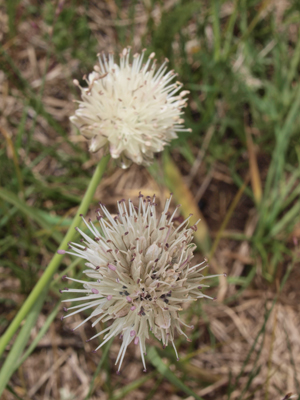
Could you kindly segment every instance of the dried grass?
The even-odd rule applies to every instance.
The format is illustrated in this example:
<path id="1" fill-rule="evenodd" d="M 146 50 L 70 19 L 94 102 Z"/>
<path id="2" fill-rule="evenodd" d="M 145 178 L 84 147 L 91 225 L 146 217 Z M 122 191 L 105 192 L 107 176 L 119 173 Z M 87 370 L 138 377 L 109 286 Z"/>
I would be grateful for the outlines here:
<path id="1" fill-rule="evenodd" d="M 197 352 L 188 363 L 183 363 L 178 371 L 184 371 L 195 380 L 189 384 L 197 394 L 208 399 L 225 399 L 230 371 L 233 379 L 239 374 L 246 356 L 264 322 L 264 309 L 269 307 L 277 292 L 276 286 L 271 290 L 257 277 L 253 289 L 245 291 L 230 307 L 221 302 L 236 293 L 237 287 L 222 280 L 217 293 L 218 301 L 206 304 L 203 308 L 209 320 L 209 325 L 217 343 L 215 349 L 211 348 L 206 322 L 194 315 L 190 321 L 203 335 L 197 342 Z M 73 324 L 62 322 L 58 318 L 34 352 L 12 378 L 11 383 L 16 393 L 23 399 L 70 399 L 82 400 L 87 394 L 90 381 L 101 356 L 91 353 L 93 344 L 84 342 L 93 333 L 86 327 L 73 333 L 70 328 Z M 300 377 L 300 343 L 299 328 L 300 324 L 298 294 L 299 271 L 295 268 L 284 291 L 280 296 L 268 320 L 258 363 L 261 367 L 259 374 L 252 381 L 245 398 L 258 400 L 279 399 L 289 392 L 297 393 L 295 374 Z M 77 135 L 68 120 L 75 107 L 71 101 L 78 96 L 69 85 L 71 78 L 78 75 L 79 62 L 70 56 L 67 65 L 60 64 L 52 55 L 47 68 L 46 56 L 48 44 L 45 38 L 49 30 L 38 15 L 35 20 L 21 22 L 18 27 L 18 34 L 12 41 L 7 40 L 4 45 L 32 89 L 38 93 L 44 83 L 43 106 L 70 133 L 70 140 L 85 151 L 87 147 L 84 139 Z M 203 211 L 213 234 L 218 229 L 235 194 L 234 186 L 225 166 L 216 163 L 206 182 L 206 163 L 202 162 L 200 172 L 191 174 L 190 181 L 192 193 L 208 202 Z M 162 204 L 167 193 L 165 189 L 161 188 L 145 169 L 134 166 L 127 171 L 113 170 L 104 178 L 95 195 L 113 211 L 117 199 L 133 197 L 141 190 L 147 195 L 157 193 Z M 99 50 L 114 50 L 117 44 L 114 39 L 116 26 L 127 26 L 131 24 L 126 7 L 122 10 L 121 20 L 117 20 L 117 12 L 115 2 L 91 2 L 88 12 L 89 24 L 99 43 Z M 228 239 L 222 239 L 212 262 L 212 268 L 223 271 L 234 277 L 242 276 L 248 265 L 254 263 L 251 257 L 251 250 L 247 241 L 239 243 Z M 0 70 L 0 91 L 1 125 L 13 140 L 17 134 L 14 123 L 20 121 L 24 108 L 24 96 Z M 108 399 L 107 388 L 121 387 L 143 376 L 138 351 L 130 346 L 121 377 L 112 373 L 109 377 L 103 369 L 96 378 L 96 388 L 91 399 Z M 251 236 L 257 222 L 257 216 L 243 197 L 228 228 L 229 232 L 239 232 Z M 60 143 L 60 152 L 70 154 L 73 150 L 42 117 L 38 115 L 32 138 L 45 146 Z M 147 2 L 138 2 L 135 24 L 136 35 L 133 46 L 138 49 L 150 12 L 156 22 L 160 19 L 162 10 L 159 6 L 149 12 Z M 64 174 L 64 169 L 58 169 L 55 159 L 48 155 L 34 166 L 33 173 L 36 179 L 44 182 L 44 177 Z M 18 281 L 11 276 L 0 283 L 0 291 L 20 305 L 24 297 L 18 293 Z M 255 356 L 261 345 L 261 337 L 231 398 L 237 400 L 254 366 Z M 175 395 L 175 388 L 165 378 L 152 398 L 159 400 L 165 398 L 176 400 L 184 397 Z M 141 387 L 131 392 L 124 399 L 144 399 L 159 378 L 152 378 Z M 0 8 L 0 41 L 8 33 L 8 23 L 5 11 Z M 20 149 L 18 156 L 22 165 L 29 165 L 37 155 Z M 39 318 L 30 339 L 35 337 L 52 305 L 49 301 Z M 25 131 L 30 132 L 36 112 L 28 105 Z M 108 361 L 113 372 L 113 362 L 118 352 L 119 344 L 117 340 L 112 345 Z M 83 168 L 90 170 L 100 157 L 96 153 Z M 7 391 L 3 394 L 2 400 L 11 400 L 15 397 Z M 4 309 L 5 317 L 11 320 L 14 310 Z M 181 344 L 181 358 L 189 357 L 185 347 Z M 162 7 L 166 10 L 171 7 L 174 1 L 166 1 Z M 83 14 L 87 11 L 80 6 L 77 13 Z M 1 266 L 1 274 L 8 274 L 7 269 Z M 22 1 L 20 7 L 26 7 L 27 1 Z M 43 75 L 46 70 L 46 78 L 43 84 Z M 278 19 L 282 13 L 278 7 Z M 77 316 L 76 323 L 83 317 Z M 171 371 L 177 367 L 170 365 Z M 281 268 L 286 269 L 284 262 Z M 217 288 L 211 291 L 216 294 Z M 8 149 L 8 157 L 12 157 Z"/>

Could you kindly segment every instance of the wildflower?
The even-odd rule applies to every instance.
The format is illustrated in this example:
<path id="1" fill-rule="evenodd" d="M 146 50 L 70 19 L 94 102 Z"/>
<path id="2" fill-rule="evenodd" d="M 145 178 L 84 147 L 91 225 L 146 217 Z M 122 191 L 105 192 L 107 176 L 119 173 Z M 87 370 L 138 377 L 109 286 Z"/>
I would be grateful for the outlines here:
<path id="1" fill-rule="evenodd" d="M 184 121 L 180 116 L 187 100 L 185 97 L 190 91 L 183 91 L 178 94 L 182 84 L 178 82 L 171 82 L 176 75 L 173 71 L 166 72 L 167 59 L 156 72 L 156 60 L 152 61 L 155 53 L 151 54 L 145 64 L 143 64 L 144 54 L 135 54 L 131 65 L 130 48 L 125 48 L 120 55 L 120 66 L 115 63 L 113 54 L 99 56 L 99 65 L 94 66 L 94 71 L 84 78 L 88 84 L 88 88 L 82 88 L 77 80 L 74 80 L 74 84 L 81 88 L 82 101 L 78 101 L 79 107 L 70 119 L 87 139 L 91 139 L 90 150 L 94 152 L 103 147 L 108 147 L 112 157 L 118 160 L 123 168 L 128 167 L 132 161 L 138 164 L 148 165 L 153 158 L 154 153 L 161 152 L 166 144 L 177 137 L 176 132 L 190 131 L 183 126 Z"/>
<path id="2" fill-rule="evenodd" d="M 180 325 L 188 326 L 180 319 L 179 314 L 183 304 L 201 298 L 212 298 L 202 293 L 202 288 L 209 287 L 201 282 L 213 276 L 202 276 L 201 271 L 207 266 L 205 261 L 192 267 L 193 252 L 196 246 L 192 243 L 193 233 L 197 230 L 196 225 L 188 226 L 189 217 L 176 228 L 174 219 L 177 208 L 172 214 L 168 211 L 170 206 L 171 198 L 167 200 L 164 210 L 159 217 L 156 212 L 155 196 L 145 198 L 140 193 L 138 208 L 129 200 L 128 208 L 124 199 L 118 202 L 118 215 L 113 218 L 102 203 L 97 218 L 100 224 L 102 235 L 90 219 L 89 223 L 82 219 L 94 238 L 93 239 L 78 228 L 83 240 L 82 244 L 70 243 L 70 249 L 67 253 L 86 259 L 88 269 L 83 272 L 91 281 L 85 281 L 69 278 L 68 279 L 83 284 L 83 289 L 66 289 L 61 291 L 79 293 L 79 297 L 69 300 L 80 303 L 65 311 L 72 311 L 65 318 L 90 308 L 94 309 L 88 317 L 75 328 L 76 329 L 94 317 L 93 327 L 101 321 L 112 321 L 111 325 L 95 335 L 90 340 L 105 334 L 103 342 L 95 349 L 97 350 L 113 337 L 120 335 L 122 342 L 116 362 L 119 372 L 128 346 L 132 342 L 139 346 L 144 369 L 146 371 L 144 356 L 146 349 L 145 341 L 149 338 L 149 330 L 162 342 L 164 347 L 171 343 L 178 358 L 174 340 L 176 330 L 188 338 Z M 62 249 L 59 254 L 65 253 Z"/>

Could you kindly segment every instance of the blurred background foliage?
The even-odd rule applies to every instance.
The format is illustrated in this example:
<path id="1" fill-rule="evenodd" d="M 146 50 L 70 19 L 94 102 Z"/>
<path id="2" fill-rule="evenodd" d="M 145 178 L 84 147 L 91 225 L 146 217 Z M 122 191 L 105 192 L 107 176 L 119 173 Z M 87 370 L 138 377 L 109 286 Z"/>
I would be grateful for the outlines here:
<path id="1" fill-rule="evenodd" d="M 182 214 L 192 212 L 201 215 L 203 224 L 196 238 L 201 253 L 209 258 L 214 269 L 228 272 L 227 284 L 223 283 L 217 298 L 239 306 L 241 294 L 255 289 L 266 306 L 266 311 L 261 314 L 261 328 L 249 343 L 254 346 L 245 351 L 236 369 L 232 363 L 224 372 L 217 371 L 212 382 L 205 374 L 205 361 L 195 373 L 189 361 L 189 353 L 199 356 L 198 343 L 207 345 L 212 353 L 222 355 L 219 349 L 221 341 L 201 305 L 194 305 L 186 313 L 187 321 L 197 314 L 205 322 L 191 334 L 192 343 L 188 345 L 178 338 L 179 347 L 187 354 L 181 363 L 166 371 L 160 354 L 153 347 L 149 353 L 153 374 L 145 378 L 138 375 L 135 382 L 115 389 L 109 383 L 111 367 L 108 359 L 101 361 L 106 374 L 101 393 L 111 399 L 123 398 L 156 376 L 157 384 L 146 398 L 158 395 L 160 389 L 167 393 L 183 392 L 192 397 L 206 388 L 215 385 L 205 398 L 239 399 L 284 398 L 284 378 L 270 382 L 272 372 L 269 355 L 260 360 L 268 320 L 276 302 L 280 283 L 298 261 L 299 216 L 300 94 L 299 76 L 300 54 L 299 24 L 300 18 L 300 2 L 284 0 L 182 1 L 130 0 L 85 1 L 73 0 L 64 1 L 8 0 L 0 4 L 0 81 L 1 87 L 0 140 L 0 207 L 1 301 L 0 330 L 4 331 L 56 250 L 80 202 L 99 157 L 89 155 L 86 144 L 67 120 L 75 109 L 72 101 L 80 96 L 71 82 L 92 70 L 98 51 L 119 51 L 129 44 L 135 53 L 147 47 L 146 56 L 154 50 L 159 63 L 168 57 L 170 68 L 178 72 L 178 78 L 190 92 L 190 100 L 185 115 L 186 124 L 193 132 L 180 134 L 163 157 L 158 157 L 148 173 L 135 166 L 124 175 L 129 183 L 115 184 L 121 180 L 112 162 L 107 171 L 107 179 L 99 189 L 97 200 L 103 200 L 112 208 L 118 195 L 131 196 L 135 188 L 131 181 L 140 176 L 145 190 L 156 188 L 165 196 L 165 188 L 172 190 L 177 201 L 183 205 Z M 6 395 L 18 398 L 17 386 L 22 398 L 28 398 L 29 388 L 14 374 Z M 57 275 L 42 312 L 46 316 L 59 299 L 55 291 L 62 286 Z M 286 337 L 286 352 L 294 379 L 293 390 L 298 387 L 299 360 L 293 360 L 291 347 Z M 80 276 L 80 267 L 66 260 L 59 273 L 67 267 L 74 276 Z M 90 390 L 79 398 L 92 395 L 98 388 L 91 380 Z M 66 398 L 61 390 L 53 389 L 52 398 Z M 224 248 L 228 248 L 235 256 L 224 258 Z M 36 398 L 42 398 L 43 385 L 35 391 Z M 49 313 L 46 326 L 50 327 L 55 315 Z M 169 364 L 175 360 L 172 353 L 166 350 Z M 235 259 L 241 260 L 241 267 L 233 266 Z M 269 291 L 271 295 L 266 299 L 261 294 Z M 264 370 L 263 383 L 258 380 Z"/>

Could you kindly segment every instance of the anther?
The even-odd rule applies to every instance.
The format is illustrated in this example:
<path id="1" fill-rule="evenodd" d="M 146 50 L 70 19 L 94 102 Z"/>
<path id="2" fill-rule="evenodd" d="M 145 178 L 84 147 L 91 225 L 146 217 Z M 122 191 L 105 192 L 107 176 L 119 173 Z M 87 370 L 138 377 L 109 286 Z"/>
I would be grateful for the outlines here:
<path id="1" fill-rule="evenodd" d="M 113 271 L 116 271 L 117 268 L 113 265 L 109 263 L 108 266 L 109 269 Z"/>

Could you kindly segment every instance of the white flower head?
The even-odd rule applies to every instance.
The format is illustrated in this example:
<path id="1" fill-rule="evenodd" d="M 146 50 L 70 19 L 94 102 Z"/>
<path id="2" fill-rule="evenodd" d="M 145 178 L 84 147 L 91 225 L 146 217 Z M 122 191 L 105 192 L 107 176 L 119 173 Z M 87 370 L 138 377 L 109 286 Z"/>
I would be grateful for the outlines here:
<path id="1" fill-rule="evenodd" d="M 74 84 L 81 88 L 82 101 L 79 101 L 79 107 L 70 119 L 79 129 L 86 138 L 91 140 L 90 150 L 94 152 L 107 145 L 112 157 L 118 160 L 122 167 L 127 168 L 132 161 L 138 164 L 148 165 L 153 158 L 154 153 L 161 152 L 166 144 L 177 137 L 176 132 L 191 130 L 184 128 L 181 116 L 187 100 L 185 97 L 190 91 L 177 92 L 183 87 L 181 83 L 173 81 L 176 75 L 173 71 L 167 72 L 167 59 L 156 71 L 156 60 L 153 61 L 154 53 L 151 54 L 145 64 L 143 64 L 144 52 L 130 56 L 130 48 L 125 48 L 120 55 L 120 65 L 115 63 L 113 54 L 99 56 L 99 65 L 94 66 L 94 71 L 85 77 L 88 87 L 83 89 L 75 79 Z"/>
<path id="2" fill-rule="evenodd" d="M 90 315 L 74 329 L 76 329 L 90 319 L 94 318 L 93 327 L 101 321 L 111 321 L 110 325 L 89 340 L 105 333 L 103 342 L 95 349 L 97 350 L 112 338 L 119 335 L 123 340 L 116 362 L 119 372 L 128 346 L 132 342 L 140 347 L 142 361 L 146 372 L 144 356 L 146 349 L 145 343 L 150 331 L 162 342 L 164 347 L 171 343 L 178 359 L 177 351 L 174 343 L 175 331 L 187 337 L 180 325 L 186 325 L 178 316 L 184 302 L 195 301 L 200 298 L 212 298 L 202 293 L 202 288 L 209 287 L 201 282 L 214 276 L 204 276 L 200 273 L 207 265 L 206 260 L 192 267 L 193 252 L 197 246 L 192 243 L 193 233 L 197 230 L 196 225 L 188 226 L 189 217 L 176 228 L 175 216 L 178 206 L 172 214 L 168 211 L 171 199 L 167 200 L 165 207 L 161 215 L 157 215 L 156 210 L 155 198 L 145 197 L 140 194 L 138 208 L 129 200 L 128 208 L 124 200 L 118 202 L 118 215 L 113 218 L 102 203 L 97 218 L 100 224 L 100 232 L 90 219 L 89 224 L 83 219 L 93 238 L 78 229 L 83 238 L 81 244 L 73 243 L 69 244 L 71 250 L 66 253 L 81 257 L 87 261 L 84 273 L 91 280 L 83 281 L 65 277 L 83 284 L 83 289 L 65 289 L 60 292 L 79 292 L 79 297 L 68 300 L 79 304 L 64 310 L 72 312 L 64 317 L 65 318 L 88 309 L 93 309 Z M 65 254 L 64 250 L 59 250 L 59 254 Z"/>

